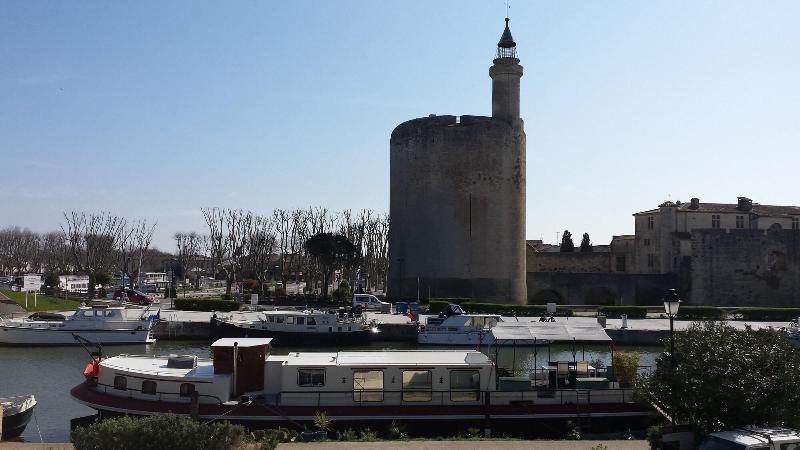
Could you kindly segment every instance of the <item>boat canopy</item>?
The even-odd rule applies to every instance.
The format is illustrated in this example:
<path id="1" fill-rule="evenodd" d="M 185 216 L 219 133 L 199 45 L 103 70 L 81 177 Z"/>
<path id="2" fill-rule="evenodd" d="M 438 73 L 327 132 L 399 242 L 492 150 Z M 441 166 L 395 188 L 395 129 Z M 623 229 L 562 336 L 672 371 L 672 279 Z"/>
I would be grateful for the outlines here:
<path id="1" fill-rule="evenodd" d="M 612 340 L 599 324 L 595 324 L 560 322 L 553 323 L 549 322 L 511 323 L 505 322 L 491 329 L 491 333 L 496 341 L 537 341 L 602 342 L 608 342 Z"/>
<path id="2" fill-rule="evenodd" d="M 467 313 L 458 305 L 453 303 L 449 304 L 440 312 L 439 317 L 444 318 L 449 317 L 455 315 L 463 315 Z"/>

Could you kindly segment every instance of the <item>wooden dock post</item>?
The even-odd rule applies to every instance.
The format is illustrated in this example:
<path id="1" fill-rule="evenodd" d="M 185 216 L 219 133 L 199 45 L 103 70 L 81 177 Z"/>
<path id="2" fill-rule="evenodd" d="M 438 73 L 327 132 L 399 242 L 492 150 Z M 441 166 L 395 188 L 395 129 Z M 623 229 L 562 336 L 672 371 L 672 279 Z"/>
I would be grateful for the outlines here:
<path id="1" fill-rule="evenodd" d="M 190 415 L 191 419 L 195 420 L 199 420 L 199 395 L 197 391 L 193 391 L 191 397 L 190 411 Z"/>

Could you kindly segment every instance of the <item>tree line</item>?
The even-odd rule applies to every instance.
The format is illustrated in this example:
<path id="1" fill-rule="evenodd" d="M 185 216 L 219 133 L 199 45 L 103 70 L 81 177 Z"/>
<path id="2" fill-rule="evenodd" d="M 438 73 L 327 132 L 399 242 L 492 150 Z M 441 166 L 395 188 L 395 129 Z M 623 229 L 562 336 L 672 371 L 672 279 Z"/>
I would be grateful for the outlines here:
<path id="1" fill-rule="evenodd" d="M 89 275 L 89 294 L 93 296 L 95 284 L 104 284 L 110 273 L 124 274 L 131 286 L 151 258 L 150 266 L 165 267 L 169 261 L 178 278 L 190 279 L 197 286 L 201 274 L 208 274 L 225 281 L 226 293 L 230 295 L 233 284 L 244 279 L 254 279 L 262 288 L 270 278 L 280 279 L 284 284 L 302 278 L 310 292 L 322 291 L 325 296 L 333 274 L 339 270 L 342 280 L 358 279 L 366 289 L 386 287 L 389 214 L 380 214 L 366 209 L 358 211 L 347 210 L 335 212 L 321 206 L 301 209 L 277 209 L 265 215 L 243 210 L 220 208 L 202 208 L 206 228 L 201 231 L 180 231 L 173 235 L 175 246 L 173 252 L 163 253 L 150 247 L 157 223 L 146 219 L 131 219 L 109 213 L 65 212 L 59 230 L 41 234 L 15 226 L 0 229 L 0 274 L 9 276 L 39 271 L 49 276 L 48 285 L 58 285 L 55 276 L 65 274 Z M 324 235 L 309 246 L 308 241 L 316 235 Z M 327 245 L 326 240 L 339 242 L 334 246 Z"/>

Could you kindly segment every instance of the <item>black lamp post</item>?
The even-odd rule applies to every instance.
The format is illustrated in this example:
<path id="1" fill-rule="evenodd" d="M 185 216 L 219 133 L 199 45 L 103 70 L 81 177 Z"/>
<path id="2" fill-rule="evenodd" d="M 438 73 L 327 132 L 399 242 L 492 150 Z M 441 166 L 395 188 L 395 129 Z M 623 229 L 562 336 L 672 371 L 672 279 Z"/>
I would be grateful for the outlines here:
<path id="1" fill-rule="evenodd" d="M 674 336 L 674 328 L 673 321 L 678 312 L 681 302 L 675 289 L 669 289 L 663 300 L 665 310 L 670 320 L 670 356 L 672 363 L 673 374 L 675 370 L 675 354 L 674 345 L 675 341 Z M 672 427 L 674 432 L 675 421 L 674 423 L 674 412 L 671 411 L 670 415 Z"/>
<path id="2" fill-rule="evenodd" d="M 678 312 L 681 302 L 675 289 L 669 289 L 663 300 L 665 310 L 670 320 L 670 340 L 671 342 L 670 347 L 671 349 L 670 353 L 674 361 L 674 326 L 673 321 Z"/>

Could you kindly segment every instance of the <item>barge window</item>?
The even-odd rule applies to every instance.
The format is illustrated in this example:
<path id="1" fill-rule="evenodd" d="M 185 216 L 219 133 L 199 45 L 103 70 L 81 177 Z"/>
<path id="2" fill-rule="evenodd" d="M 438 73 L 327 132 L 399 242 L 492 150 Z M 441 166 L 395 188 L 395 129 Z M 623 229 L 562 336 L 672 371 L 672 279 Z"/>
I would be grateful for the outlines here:
<path id="1" fill-rule="evenodd" d="M 479 396 L 480 384 L 480 374 L 478 370 L 452 370 L 450 373 L 450 379 L 451 401 L 477 401 Z"/>
<path id="2" fill-rule="evenodd" d="M 289 324 L 294 324 L 295 322 L 295 317 L 291 316 L 287 316 L 289 317 L 286 317 L 286 323 Z"/>
<path id="3" fill-rule="evenodd" d="M 353 372 L 354 401 L 359 402 L 378 402 L 383 401 L 384 374 L 382 370 L 358 370 Z"/>
<path id="4" fill-rule="evenodd" d="M 297 317 L 296 320 L 296 324 L 299 325 L 304 325 L 305 323 L 305 318 L 303 317 Z"/>
<path id="5" fill-rule="evenodd" d="M 157 391 L 156 386 L 157 388 L 156 382 L 151 380 L 146 380 L 142 382 L 141 392 L 144 394 L 153 395 L 155 395 Z"/>
<path id="6" fill-rule="evenodd" d="M 275 317 L 271 315 L 267 317 L 268 322 L 273 323 L 275 322 Z"/>
<path id="7" fill-rule="evenodd" d="M 315 318 L 311 317 L 309 317 L 307 321 L 307 325 L 316 325 L 316 323 Z"/>
<path id="8" fill-rule="evenodd" d="M 432 375 L 430 370 L 406 370 L 402 372 L 402 401 L 430 401 L 432 398 Z"/>
<path id="9" fill-rule="evenodd" d="M 194 392 L 195 392 L 195 388 L 194 384 L 190 383 L 184 383 L 180 385 L 180 396 L 183 397 L 191 397 Z"/>
<path id="10" fill-rule="evenodd" d="M 321 387 L 325 385 L 325 369 L 313 368 L 300 368 L 298 371 L 298 386 L 303 387 Z"/>
<path id="11" fill-rule="evenodd" d="M 277 316 L 277 323 L 284 323 L 284 316 Z"/>
<path id="12" fill-rule="evenodd" d="M 114 388 L 118 390 L 127 390 L 127 378 L 123 376 L 116 376 L 114 379 Z"/>

